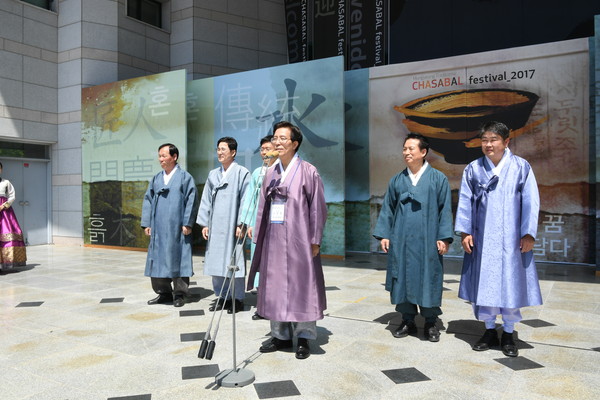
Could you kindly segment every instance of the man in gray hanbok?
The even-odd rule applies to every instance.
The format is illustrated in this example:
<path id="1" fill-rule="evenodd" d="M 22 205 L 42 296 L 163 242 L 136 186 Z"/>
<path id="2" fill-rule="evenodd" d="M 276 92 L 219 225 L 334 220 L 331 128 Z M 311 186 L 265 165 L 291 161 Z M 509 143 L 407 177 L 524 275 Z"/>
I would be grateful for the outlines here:
<path id="1" fill-rule="evenodd" d="M 243 302 L 245 295 L 245 260 L 243 252 L 243 242 L 236 242 L 236 231 L 239 211 L 251 177 L 249 171 L 234 160 L 237 153 L 237 141 L 231 137 L 223 137 L 218 140 L 217 147 L 217 157 L 221 166 L 210 171 L 203 190 L 197 222 L 202 228 L 202 234 L 207 243 L 204 264 L 204 274 L 212 276 L 213 289 L 218 300 L 208 309 L 212 311 L 219 310 L 224 307 L 231 313 L 234 306 L 237 313 L 244 308 Z M 228 296 L 231 272 L 229 268 L 232 263 L 231 258 L 235 247 L 234 264 L 238 269 L 235 273 L 235 305 L 231 301 L 231 292 Z"/>
<path id="2" fill-rule="evenodd" d="M 257 310 L 260 315 L 270 320 L 272 340 L 260 347 L 259 351 L 265 353 L 293 347 L 293 336 L 298 338 L 297 343 L 296 358 L 303 359 L 310 357 L 309 341 L 317 338 L 316 321 L 323 319 L 323 312 L 326 308 L 326 299 L 323 270 L 320 258 L 320 246 L 327 215 L 323 183 L 315 167 L 298 157 L 297 151 L 302 141 L 302 134 L 298 127 L 286 121 L 275 124 L 273 142 L 280 158 L 267 172 L 261 190 L 253 238 L 256 248 L 248 281 L 248 290 L 253 288 L 255 274 L 260 270 Z"/>
<path id="3" fill-rule="evenodd" d="M 173 302 L 174 306 L 179 307 L 183 306 L 188 292 L 189 278 L 193 275 L 192 254 L 192 229 L 198 210 L 199 200 L 193 177 L 178 166 L 179 150 L 172 144 L 163 144 L 158 149 L 159 161 L 163 171 L 154 176 L 148 187 L 143 203 L 141 221 L 141 225 L 146 235 L 150 236 L 150 240 L 145 271 L 145 275 L 151 277 L 152 288 L 158 295 L 155 299 L 149 300 L 147 304 L 159 304 Z"/>
<path id="4" fill-rule="evenodd" d="M 451 194 L 447 178 L 443 173 L 431 167 L 425 159 L 429 149 L 428 141 L 423 135 L 411 133 L 404 140 L 403 155 L 407 168 L 392 178 L 387 189 L 373 236 L 380 240 L 383 251 L 389 253 L 385 289 L 389 291 L 392 304 L 396 304 L 395 310 L 402 313 L 402 323 L 392 335 L 399 338 L 418 332 L 415 322 L 418 307 L 421 314 L 425 319 L 424 335 L 429 341 L 436 342 L 440 340 L 440 333 L 436 325 L 437 317 L 442 314 L 441 307 L 443 284 L 443 257 L 453 239 L 451 201 Z"/>
<path id="5" fill-rule="evenodd" d="M 485 322 L 486 332 L 472 348 L 477 351 L 483 351 L 499 344 L 506 356 L 518 356 L 518 349 L 513 338 L 514 324 L 521 320 L 520 307 L 543 304 L 532 250 L 538 226 L 539 194 L 534 173 L 527 161 L 511 153 L 507 146 L 510 140 L 508 127 L 501 122 L 488 122 L 481 128 L 480 135 L 484 156 L 470 163 L 463 173 L 456 219 L 455 231 L 461 234 L 462 244 L 465 251 L 459 297 L 472 303 L 475 317 Z M 495 328 L 497 314 L 502 314 L 503 333 L 500 341 Z"/>

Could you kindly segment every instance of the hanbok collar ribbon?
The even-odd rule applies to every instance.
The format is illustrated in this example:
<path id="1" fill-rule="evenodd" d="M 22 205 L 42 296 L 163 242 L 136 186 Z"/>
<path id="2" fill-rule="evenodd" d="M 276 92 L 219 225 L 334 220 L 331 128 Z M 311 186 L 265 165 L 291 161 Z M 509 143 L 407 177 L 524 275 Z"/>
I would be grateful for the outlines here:
<path id="1" fill-rule="evenodd" d="M 474 203 L 472 209 L 472 216 L 474 234 L 473 237 L 476 242 L 480 236 L 478 230 L 484 225 L 486 216 L 487 204 L 487 198 L 490 191 L 495 190 L 499 180 L 498 175 L 494 175 L 488 182 L 487 184 L 479 184 L 476 188 L 474 195 Z M 478 251 L 479 243 L 475 243 L 474 251 Z"/>
<path id="2" fill-rule="evenodd" d="M 410 192 L 405 192 L 400 195 L 400 202 L 403 204 L 405 204 L 409 202 L 421 203 L 414 193 Z"/>
<path id="3" fill-rule="evenodd" d="M 267 190 L 267 197 L 273 199 L 275 196 L 285 198 L 287 199 L 287 191 L 288 187 L 286 186 L 276 185 L 278 186 L 269 187 Z"/>

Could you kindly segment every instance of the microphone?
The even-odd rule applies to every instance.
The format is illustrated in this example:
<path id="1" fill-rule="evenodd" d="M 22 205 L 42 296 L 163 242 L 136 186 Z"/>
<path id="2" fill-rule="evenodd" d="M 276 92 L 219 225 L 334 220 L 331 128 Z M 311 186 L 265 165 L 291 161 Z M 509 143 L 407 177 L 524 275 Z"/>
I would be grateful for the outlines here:
<path id="1" fill-rule="evenodd" d="M 277 151 L 271 151 L 266 153 L 264 159 L 277 159 L 279 155 L 279 152 Z"/>

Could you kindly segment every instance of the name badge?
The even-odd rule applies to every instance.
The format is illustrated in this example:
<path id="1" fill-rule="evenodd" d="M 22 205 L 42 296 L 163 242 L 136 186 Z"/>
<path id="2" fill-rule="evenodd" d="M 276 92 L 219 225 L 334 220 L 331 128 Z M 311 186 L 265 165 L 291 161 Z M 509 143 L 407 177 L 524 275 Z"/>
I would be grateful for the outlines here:
<path id="1" fill-rule="evenodd" d="M 272 223 L 276 223 L 281 224 L 284 222 L 285 218 L 285 203 L 273 203 L 271 204 L 270 213 L 270 222 Z"/>

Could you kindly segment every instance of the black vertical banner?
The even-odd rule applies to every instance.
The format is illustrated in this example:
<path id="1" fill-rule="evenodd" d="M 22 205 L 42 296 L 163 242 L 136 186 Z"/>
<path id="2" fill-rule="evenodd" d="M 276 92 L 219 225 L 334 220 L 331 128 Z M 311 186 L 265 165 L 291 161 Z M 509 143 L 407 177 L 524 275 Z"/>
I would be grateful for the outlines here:
<path id="1" fill-rule="evenodd" d="M 389 28 L 389 6 L 390 0 L 285 0 L 285 14 L 289 64 L 293 63 L 342 55 L 345 56 L 345 70 L 365 68 L 388 64 Z"/>
<path id="2" fill-rule="evenodd" d="M 345 17 L 347 0 L 312 0 L 312 28 L 313 58 L 318 59 L 336 56 L 345 54 L 346 27 L 346 22 Z"/>
<path id="3" fill-rule="evenodd" d="M 389 0 L 347 0 L 348 4 L 346 16 L 346 28 L 347 32 L 346 53 L 346 70 L 365 68 L 388 64 Z"/>
<path id="4" fill-rule="evenodd" d="M 309 53 L 312 46 L 308 39 L 313 35 L 309 31 L 309 21 L 311 20 L 309 16 L 309 7 L 312 1 L 306 0 L 285 0 L 285 10 L 286 32 L 288 47 L 288 59 L 289 63 L 293 63 L 311 60 L 313 56 Z"/>

